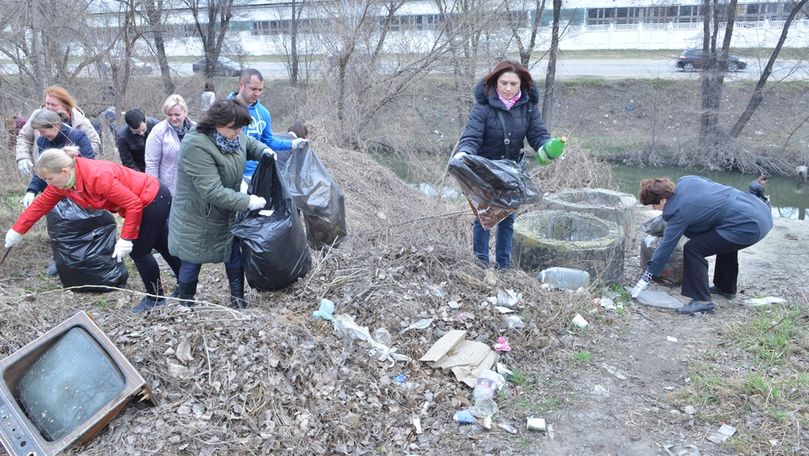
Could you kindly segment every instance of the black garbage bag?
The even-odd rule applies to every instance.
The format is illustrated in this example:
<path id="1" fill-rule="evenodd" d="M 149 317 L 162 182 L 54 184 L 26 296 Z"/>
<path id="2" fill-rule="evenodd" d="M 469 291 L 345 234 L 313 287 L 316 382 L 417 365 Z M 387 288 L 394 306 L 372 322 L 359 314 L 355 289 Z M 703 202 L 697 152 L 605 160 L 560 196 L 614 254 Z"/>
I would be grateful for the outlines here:
<path id="1" fill-rule="evenodd" d="M 328 170 L 310 147 L 304 151 L 292 153 L 286 164 L 282 175 L 286 181 L 288 189 L 298 209 L 303 213 L 307 240 L 310 247 L 314 249 L 332 245 L 336 246 L 347 234 L 345 211 L 344 195 Z"/>
<path id="2" fill-rule="evenodd" d="M 97 285 L 102 286 L 120 287 L 125 285 L 128 279 L 128 272 L 125 265 L 116 261 L 112 256 L 116 240 L 116 223 L 112 214 L 105 210 L 95 210 L 82 208 L 70 199 L 64 198 L 46 215 L 47 228 L 60 281 L 64 287 Z M 87 287 L 75 290 L 82 292 L 100 292 L 113 291 L 105 288 Z"/>
<path id="3" fill-rule="evenodd" d="M 450 160 L 448 167 L 449 174 L 456 178 L 472 209 L 484 228 L 489 229 L 524 204 L 534 203 L 540 201 L 540 194 L 535 184 L 528 174 L 523 163 L 519 163 L 512 160 L 490 160 L 480 156 L 467 154 Z"/>
<path id="4" fill-rule="evenodd" d="M 231 229 L 231 233 L 240 240 L 242 259 L 245 275 L 250 286 L 260 291 L 270 291 L 282 289 L 306 274 L 310 270 L 311 259 L 302 222 L 297 213 L 297 208 L 277 170 L 274 159 L 269 153 L 262 156 L 251 182 L 249 193 L 264 197 L 267 201 L 267 206 L 262 210 L 245 212 Z"/>

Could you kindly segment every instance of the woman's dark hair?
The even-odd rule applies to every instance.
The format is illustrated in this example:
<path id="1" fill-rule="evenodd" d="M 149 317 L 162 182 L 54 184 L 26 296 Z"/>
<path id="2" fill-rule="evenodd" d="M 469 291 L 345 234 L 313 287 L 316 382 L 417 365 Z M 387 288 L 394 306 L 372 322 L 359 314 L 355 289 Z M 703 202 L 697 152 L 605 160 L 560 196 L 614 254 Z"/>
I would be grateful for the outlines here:
<path id="1" fill-rule="evenodd" d="M 124 119 L 129 128 L 135 130 L 139 128 L 142 123 L 146 121 L 145 116 L 143 112 L 140 108 L 133 108 L 125 112 Z"/>
<path id="2" fill-rule="evenodd" d="M 641 204 L 645 206 L 648 205 L 659 204 L 662 199 L 669 199 L 674 193 L 676 188 L 676 184 L 668 178 L 662 177 L 660 178 L 651 178 L 641 180 L 640 185 L 639 199 Z"/>
<path id="3" fill-rule="evenodd" d="M 308 137 L 308 129 L 305 125 L 301 120 L 295 120 L 292 124 L 287 131 L 295 134 L 298 137 L 296 138 L 305 139 Z"/>
<path id="4" fill-rule="evenodd" d="M 226 127 L 231 126 L 234 128 L 241 128 L 250 124 L 251 118 L 247 108 L 233 100 L 223 99 L 215 102 L 202 116 L 198 122 L 196 129 L 202 133 L 211 134 L 218 127 Z"/>
<path id="5" fill-rule="evenodd" d="M 215 91 L 213 83 L 210 80 L 205 82 L 204 91 L 211 91 L 211 92 Z"/>
<path id="6" fill-rule="evenodd" d="M 504 72 L 513 72 L 520 78 L 520 88 L 523 93 L 527 93 L 533 85 L 533 79 L 530 73 L 523 65 L 518 62 L 508 60 L 504 60 L 499 63 L 483 78 L 486 91 L 487 94 L 496 89 L 498 79 Z"/>

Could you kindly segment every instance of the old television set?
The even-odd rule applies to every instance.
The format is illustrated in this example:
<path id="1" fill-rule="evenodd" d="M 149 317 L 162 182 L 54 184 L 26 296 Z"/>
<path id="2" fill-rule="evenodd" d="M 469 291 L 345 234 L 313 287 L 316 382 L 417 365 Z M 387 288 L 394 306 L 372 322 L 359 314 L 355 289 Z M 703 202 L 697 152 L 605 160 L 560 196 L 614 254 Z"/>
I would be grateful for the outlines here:
<path id="1" fill-rule="evenodd" d="M 0 362 L 0 441 L 10 455 L 37 456 L 51 456 L 75 445 L 84 445 L 97 435 L 133 398 L 155 403 L 144 379 L 89 316 L 82 311 L 47 332 Z"/>

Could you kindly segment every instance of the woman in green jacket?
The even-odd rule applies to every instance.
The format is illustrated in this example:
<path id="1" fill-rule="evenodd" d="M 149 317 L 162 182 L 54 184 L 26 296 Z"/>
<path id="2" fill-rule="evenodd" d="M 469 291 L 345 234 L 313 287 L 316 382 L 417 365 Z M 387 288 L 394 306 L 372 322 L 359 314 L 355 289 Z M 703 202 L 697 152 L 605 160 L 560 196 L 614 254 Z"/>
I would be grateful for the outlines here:
<path id="1" fill-rule="evenodd" d="M 264 198 L 239 192 L 246 160 L 258 160 L 264 151 L 273 152 L 260 142 L 245 135 L 242 130 L 251 120 L 248 110 L 232 100 L 221 100 L 214 103 L 202 117 L 196 127 L 187 134 L 180 148 L 178 163 L 175 194 L 170 218 L 169 245 L 170 252 L 182 260 L 178 280 L 179 297 L 186 303 L 193 300 L 197 287 L 199 272 L 203 263 L 215 263 L 224 262 L 231 293 L 231 306 L 239 308 L 247 307 L 244 298 L 244 274 L 238 240 L 229 233 L 237 214 L 242 211 L 262 209 L 267 203 Z"/>

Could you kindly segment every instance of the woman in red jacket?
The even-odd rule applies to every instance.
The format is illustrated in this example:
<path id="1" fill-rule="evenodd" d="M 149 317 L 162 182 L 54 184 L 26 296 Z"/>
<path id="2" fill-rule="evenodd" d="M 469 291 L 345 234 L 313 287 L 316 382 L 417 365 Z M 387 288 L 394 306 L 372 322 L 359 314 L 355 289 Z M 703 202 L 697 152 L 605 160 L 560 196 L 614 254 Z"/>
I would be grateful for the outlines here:
<path id="1" fill-rule="evenodd" d="M 78 156 L 73 150 L 59 149 L 49 149 L 40 155 L 35 172 L 49 184 L 44 190 L 19 217 L 6 236 L 5 247 L 9 248 L 19 243 L 26 232 L 64 197 L 68 197 L 82 207 L 93 209 L 104 209 L 121 215 L 124 219 L 124 224 L 112 256 L 120 262 L 128 253 L 134 262 L 149 295 L 143 298 L 132 312 L 139 313 L 165 303 L 158 265 L 151 253 L 152 249 L 157 250 L 170 266 L 176 278 L 181 261 L 168 252 L 168 219 L 172 202 L 169 190 L 154 177 L 109 161 L 91 160 Z"/>

